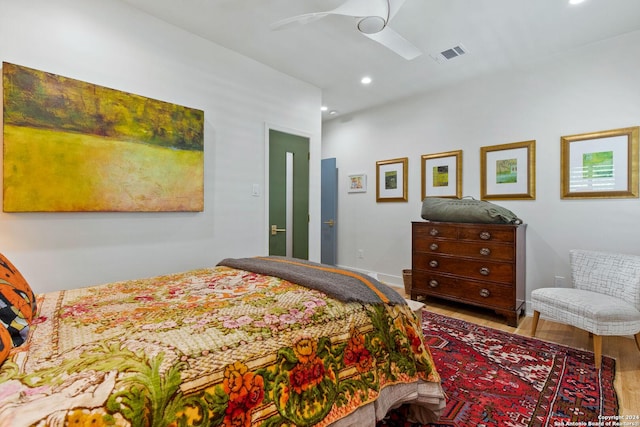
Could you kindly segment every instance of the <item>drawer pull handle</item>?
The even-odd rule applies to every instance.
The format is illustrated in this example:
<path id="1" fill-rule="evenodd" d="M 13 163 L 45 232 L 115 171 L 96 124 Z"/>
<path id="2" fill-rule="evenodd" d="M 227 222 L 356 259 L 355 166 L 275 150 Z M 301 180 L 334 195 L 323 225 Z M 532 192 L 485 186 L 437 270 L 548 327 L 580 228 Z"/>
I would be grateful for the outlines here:
<path id="1" fill-rule="evenodd" d="M 433 279 L 429 281 L 429 285 L 431 288 L 435 288 L 439 286 L 439 282 L 437 280 Z"/>
<path id="2" fill-rule="evenodd" d="M 486 256 L 490 255 L 491 253 L 491 252 L 490 248 L 481 248 L 479 252 L 480 252 L 481 255 Z"/>
<path id="3" fill-rule="evenodd" d="M 430 250 L 434 251 L 438 250 L 439 247 L 437 243 L 432 243 L 430 246 Z"/>
<path id="4" fill-rule="evenodd" d="M 480 232 L 479 237 L 483 240 L 487 240 L 491 239 L 491 233 L 487 231 L 482 231 L 484 232 Z"/>
<path id="5" fill-rule="evenodd" d="M 488 289 L 484 288 L 482 289 L 481 289 L 479 293 L 481 297 L 486 298 L 490 296 L 490 291 Z"/>
<path id="6" fill-rule="evenodd" d="M 439 233 L 438 229 L 432 228 L 429 232 L 430 235 L 433 236 L 437 236 Z"/>
<path id="7" fill-rule="evenodd" d="M 479 271 L 481 275 L 486 276 L 487 276 L 491 273 L 490 272 L 489 268 L 485 267 L 481 267 Z"/>
<path id="8" fill-rule="evenodd" d="M 432 260 L 429 262 L 429 266 L 433 268 L 435 268 L 439 266 L 439 264 L 437 260 Z"/>

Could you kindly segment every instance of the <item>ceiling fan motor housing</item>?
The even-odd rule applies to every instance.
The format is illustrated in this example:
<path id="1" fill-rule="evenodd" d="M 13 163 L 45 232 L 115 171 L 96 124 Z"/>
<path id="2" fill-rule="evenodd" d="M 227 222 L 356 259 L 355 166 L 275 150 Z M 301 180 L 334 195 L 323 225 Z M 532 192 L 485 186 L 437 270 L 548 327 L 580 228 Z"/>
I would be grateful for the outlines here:
<path id="1" fill-rule="evenodd" d="M 359 31 L 365 34 L 373 34 L 377 33 L 381 31 L 385 28 L 387 22 L 383 17 L 377 16 L 369 16 L 361 19 L 358 23 L 357 27 Z"/>

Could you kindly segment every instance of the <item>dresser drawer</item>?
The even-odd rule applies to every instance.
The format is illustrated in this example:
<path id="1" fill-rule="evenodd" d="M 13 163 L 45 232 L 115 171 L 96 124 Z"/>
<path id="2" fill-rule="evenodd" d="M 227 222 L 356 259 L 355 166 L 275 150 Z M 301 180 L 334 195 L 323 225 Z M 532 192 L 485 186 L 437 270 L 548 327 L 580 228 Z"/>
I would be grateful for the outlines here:
<path id="1" fill-rule="evenodd" d="M 514 227 L 501 225 L 489 224 L 439 223 L 441 222 L 426 222 L 422 223 L 414 223 L 413 228 L 414 241 L 428 238 L 481 241 L 500 242 L 514 244 L 515 234 Z"/>
<path id="2" fill-rule="evenodd" d="M 416 223 L 413 227 L 413 236 L 414 240 L 418 240 L 430 238 L 447 239 L 457 239 L 459 231 L 456 225 L 448 223 L 426 222 L 422 223 Z"/>
<path id="3" fill-rule="evenodd" d="M 499 243 L 489 242 L 463 242 L 426 238 L 418 241 L 414 241 L 413 251 L 435 254 L 442 254 L 483 259 L 505 261 L 513 261 L 515 257 L 515 250 L 513 246 Z"/>
<path id="4" fill-rule="evenodd" d="M 460 226 L 459 228 L 458 239 L 463 240 L 470 240 L 490 242 L 500 242 L 513 244 L 514 240 L 514 227 L 489 225 L 480 226 L 474 225 L 476 226 Z"/>
<path id="5" fill-rule="evenodd" d="M 417 252 L 413 252 L 413 270 L 424 270 L 436 273 L 445 273 L 473 279 L 491 281 L 509 284 L 514 282 L 514 266 L 512 263 L 470 259 L 466 260 L 461 260 L 457 258 Z"/>
<path id="6" fill-rule="evenodd" d="M 429 295 L 452 299 L 465 302 L 472 302 L 484 306 L 497 308 L 514 309 L 514 299 L 513 290 L 511 287 L 494 283 L 484 283 L 425 272 L 414 272 L 412 279 L 413 286 Z"/>

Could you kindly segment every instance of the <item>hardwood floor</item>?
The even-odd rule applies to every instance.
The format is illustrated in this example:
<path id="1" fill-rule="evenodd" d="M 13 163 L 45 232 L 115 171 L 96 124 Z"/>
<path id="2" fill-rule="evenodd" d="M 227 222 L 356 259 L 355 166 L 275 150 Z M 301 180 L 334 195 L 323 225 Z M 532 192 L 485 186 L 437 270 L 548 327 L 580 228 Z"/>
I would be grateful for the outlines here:
<path id="1" fill-rule="evenodd" d="M 616 371 L 615 386 L 619 401 L 619 416 L 640 416 L 640 353 L 633 338 L 625 337 L 603 337 L 603 355 L 609 356 L 616 359 Z M 505 331 L 530 337 L 532 317 L 525 317 L 521 319 L 517 328 L 507 326 L 503 317 L 491 311 L 452 302 L 430 299 L 427 303 L 426 309 L 436 313 Z M 568 326 L 540 319 L 536 333 L 536 338 L 564 345 L 593 351 L 592 342 L 587 332 Z M 635 425 L 640 425 L 640 420 L 629 420 Z"/>

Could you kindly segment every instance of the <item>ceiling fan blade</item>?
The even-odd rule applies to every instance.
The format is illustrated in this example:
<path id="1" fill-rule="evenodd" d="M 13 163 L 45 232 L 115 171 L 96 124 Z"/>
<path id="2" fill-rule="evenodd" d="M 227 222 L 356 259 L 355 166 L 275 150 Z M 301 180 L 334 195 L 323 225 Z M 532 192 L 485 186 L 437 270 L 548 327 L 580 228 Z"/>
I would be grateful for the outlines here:
<path id="1" fill-rule="evenodd" d="M 300 25 L 304 25 L 327 16 L 330 12 L 317 12 L 315 13 L 309 13 L 286 18 L 271 24 L 270 27 L 273 30 L 277 30 L 286 29 L 295 26 Z"/>
<path id="2" fill-rule="evenodd" d="M 403 5 L 405 2 L 405 0 L 389 0 L 389 22 L 393 18 Z"/>
<path id="3" fill-rule="evenodd" d="M 419 49 L 396 32 L 387 26 L 381 31 L 373 34 L 369 34 L 361 33 L 365 36 L 381 44 L 407 60 L 411 60 L 423 54 Z"/>
<path id="4" fill-rule="evenodd" d="M 386 21 L 388 17 L 388 9 L 389 5 L 387 0 L 347 0 L 346 2 L 329 12 L 333 14 L 356 17 L 377 16 L 382 17 Z"/>
<path id="5" fill-rule="evenodd" d="M 339 15 L 355 17 L 376 16 L 382 17 L 387 22 L 387 9 L 388 5 L 387 0 L 347 0 L 346 2 L 332 10 L 328 11 L 303 14 L 283 19 L 270 25 L 272 30 L 276 30 L 288 28 L 294 25 L 304 25 L 329 15 Z M 403 0 L 398 1 L 405 2 Z"/>

